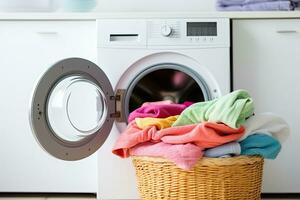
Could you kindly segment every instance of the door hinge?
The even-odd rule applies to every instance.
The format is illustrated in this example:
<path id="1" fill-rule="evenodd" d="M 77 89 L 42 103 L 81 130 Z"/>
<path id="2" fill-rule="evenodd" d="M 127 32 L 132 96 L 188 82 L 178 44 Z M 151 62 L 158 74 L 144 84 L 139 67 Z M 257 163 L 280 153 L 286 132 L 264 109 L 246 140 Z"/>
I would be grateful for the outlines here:
<path id="1" fill-rule="evenodd" d="M 121 100 L 121 96 L 117 94 L 116 96 L 110 96 L 110 100 L 120 101 Z"/>
<path id="2" fill-rule="evenodd" d="M 121 116 L 120 112 L 114 112 L 116 113 L 111 113 L 110 116 L 112 118 L 120 118 Z"/>
<path id="3" fill-rule="evenodd" d="M 126 122 L 126 119 L 124 109 L 124 99 L 126 91 L 127 90 L 124 90 L 118 89 L 115 96 L 110 96 L 110 100 L 114 100 L 115 102 L 115 106 L 116 110 L 115 113 L 111 113 L 110 116 L 111 118 L 115 118 L 117 122 Z"/>

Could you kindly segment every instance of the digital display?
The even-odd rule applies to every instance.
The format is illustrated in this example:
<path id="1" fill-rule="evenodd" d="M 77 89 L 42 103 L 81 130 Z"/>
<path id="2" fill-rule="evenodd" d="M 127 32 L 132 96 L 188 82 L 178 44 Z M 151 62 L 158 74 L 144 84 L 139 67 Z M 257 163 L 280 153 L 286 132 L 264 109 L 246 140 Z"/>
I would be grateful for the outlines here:
<path id="1" fill-rule="evenodd" d="M 217 36 L 217 22 L 187 22 L 187 36 Z"/>

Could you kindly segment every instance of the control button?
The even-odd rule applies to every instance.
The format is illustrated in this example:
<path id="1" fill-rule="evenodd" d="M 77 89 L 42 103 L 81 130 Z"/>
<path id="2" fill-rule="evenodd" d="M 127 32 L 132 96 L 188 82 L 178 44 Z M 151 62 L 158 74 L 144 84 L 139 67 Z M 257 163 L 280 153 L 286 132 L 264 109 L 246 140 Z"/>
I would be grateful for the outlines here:
<path id="1" fill-rule="evenodd" d="M 207 40 L 205 36 L 203 39 L 204 42 L 207 42 L 205 41 Z"/>
<path id="2" fill-rule="evenodd" d="M 161 32 L 162 36 L 167 37 L 171 35 L 173 30 L 172 29 L 171 27 L 167 25 L 163 25 L 161 28 Z"/>
<path id="3" fill-rule="evenodd" d="M 189 38 L 189 41 L 192 42 L 193 40 L 193 38 Z"/>
<path id="4" fill-rule="evenodd" d="M 214 39 L 215 38 L 210 38 L 211 43 Z"/>
<path id="5" fill-rule="evenodd" d="M 196 41 L 199 42 L 199 38 L 196 38 Z"/>

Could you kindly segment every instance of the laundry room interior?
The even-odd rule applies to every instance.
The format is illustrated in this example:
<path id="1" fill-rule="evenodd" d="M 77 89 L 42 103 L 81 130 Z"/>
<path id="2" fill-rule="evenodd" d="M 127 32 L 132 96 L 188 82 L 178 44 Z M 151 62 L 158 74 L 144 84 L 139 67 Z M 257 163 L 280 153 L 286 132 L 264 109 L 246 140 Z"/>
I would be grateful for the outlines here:
<path id="1" fill-rule="evenodd" d="M 297 87 L 299 81 L 300 45 L 300 0 L 26 0 L 0 0 L 0 65 L 2 73 L 0 80 L 1 101 L 0 106 L 0 200 L 261 200 L 300 200 L 300 160 L 296 153 L 300 151 L 299 105 L 300 91 Z"/>

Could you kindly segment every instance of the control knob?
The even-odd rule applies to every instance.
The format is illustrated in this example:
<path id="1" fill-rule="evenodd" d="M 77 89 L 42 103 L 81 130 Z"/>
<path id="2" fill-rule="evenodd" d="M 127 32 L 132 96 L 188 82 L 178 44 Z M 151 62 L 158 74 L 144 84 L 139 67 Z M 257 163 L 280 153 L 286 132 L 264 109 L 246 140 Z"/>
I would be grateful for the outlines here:
<path id="1" fill-rule="evenodd" d="M 173 30 L 172 29 L 171 27 L 167 25 L 163 25 L 161 28 L 161 32 L 162 36 L 167 37 L 171 35 Z"/>

